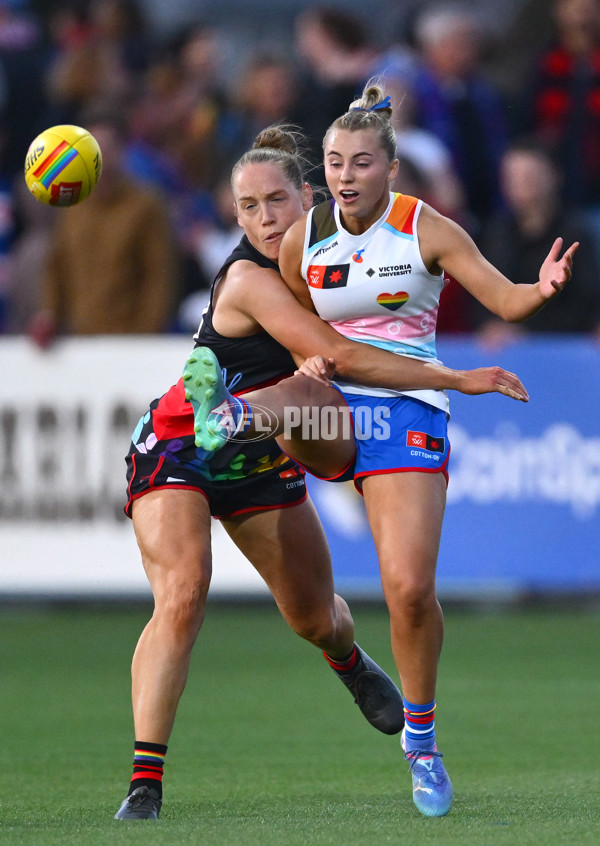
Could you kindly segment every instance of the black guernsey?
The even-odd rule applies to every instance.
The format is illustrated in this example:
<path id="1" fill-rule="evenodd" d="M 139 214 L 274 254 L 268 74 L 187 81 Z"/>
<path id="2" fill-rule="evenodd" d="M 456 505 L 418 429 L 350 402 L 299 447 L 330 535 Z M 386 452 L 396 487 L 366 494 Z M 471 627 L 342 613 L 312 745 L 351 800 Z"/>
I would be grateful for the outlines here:
<path id="1" fill-rule="evenodd" d="M 245 234 L 220 269 L 211 287 L 209 303 L 203 315 L 202 321 L 194 338 L 195 346 L 209 346 L 215 354 L 222 368 L 227 387 L 233 393 L 240 393 L 276 382 L 296 371 L 296 365 L 289 351 L 264 331 L 249 336 L 239 337 L 225 337 L 215 330 L 212 320 L 213 310 L 213 298 L 216 287 L 222 279 L 231 265 L 239 260 L 248 260 L 262 267 L 279 271 L 277 264 L 266 257 L 255 248 Z"/>

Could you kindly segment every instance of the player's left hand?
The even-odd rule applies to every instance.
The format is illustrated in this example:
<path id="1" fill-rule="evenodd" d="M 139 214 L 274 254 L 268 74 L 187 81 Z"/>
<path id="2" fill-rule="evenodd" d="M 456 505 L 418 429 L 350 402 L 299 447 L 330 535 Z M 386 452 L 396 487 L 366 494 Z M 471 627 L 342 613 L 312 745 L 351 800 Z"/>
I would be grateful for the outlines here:
<path id="1" fill-rule="evenodd" d="M 540 270 L 539 281 L 539 289 L 541 296 L 545 299 L 549 299 L 557 295 L 564 287 L 571 277 L 573 257 L 579 246 L 579 241 L 573 244 L 560 256 L 563 244 L 563 239 L 559 237 L 555 241 Z"/>
<path id="2" fill-rule="evenodd" d="M 295 373 L 311 377 L 324 384 L 330 387 L 336 368 L 336 363 L 334 359 L 330 357 L 327 361 L 320 355 L 315 355 L 304 360 Z"/>
<path id="3" fill-rule="evenodd" d="M 461 383 L 457 388 L 463 393 L 469 395 L 478 395 L 497 392 L 518 401 L 528 402 L 530 396 L 518 376 L 498 366 L 493 366 L 464 371 L 460 371 Z"/>

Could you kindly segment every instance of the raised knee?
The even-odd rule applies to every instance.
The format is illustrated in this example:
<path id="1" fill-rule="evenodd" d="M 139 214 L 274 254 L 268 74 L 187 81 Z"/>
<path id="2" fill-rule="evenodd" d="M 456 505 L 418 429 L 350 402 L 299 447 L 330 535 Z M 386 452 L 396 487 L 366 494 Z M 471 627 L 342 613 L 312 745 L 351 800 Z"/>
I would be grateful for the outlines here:
<path id="1" fill-rule="evenodd" d="M 330 398 L 330 393 L 329 389 L 317 380 L 299 373 L 289 377 L 281 383 L 290 386 L 290 390 L 293 388 L 294 401 L 297 406 L 320 406 L 323 402 L 325 398 Z"/>

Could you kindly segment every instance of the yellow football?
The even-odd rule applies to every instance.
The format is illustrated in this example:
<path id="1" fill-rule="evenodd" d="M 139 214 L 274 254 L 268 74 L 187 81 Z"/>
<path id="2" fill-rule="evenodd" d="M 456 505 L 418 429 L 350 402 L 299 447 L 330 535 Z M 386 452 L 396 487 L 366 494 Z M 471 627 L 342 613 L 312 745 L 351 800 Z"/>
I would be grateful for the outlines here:
<path id="1" fill-rule="evenodd" d="M 84 128 L 73 125 L 58 125 L 45 130 L 34 139 L 27 152 L 24 169 L 25 179 L 28 189 L 38 201 L 51 206 L 69 206 L 77 204 L 87 198 L 99 180 L 102 170 L 102 154 L 96 139 Z"/>

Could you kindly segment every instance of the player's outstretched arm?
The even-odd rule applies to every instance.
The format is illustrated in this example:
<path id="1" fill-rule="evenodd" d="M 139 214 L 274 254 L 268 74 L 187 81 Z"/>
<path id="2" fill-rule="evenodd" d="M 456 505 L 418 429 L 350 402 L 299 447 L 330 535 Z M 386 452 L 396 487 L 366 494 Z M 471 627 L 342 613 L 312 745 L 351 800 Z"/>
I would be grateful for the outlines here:
<path id="1" fill-rule="evenodd" d="M 453 389 L 468 395 L 479 395 L 497 392 L 516 400 L 525 402 L 529 401 L 529 395 L 521 381 L 516 375 L 498 366 L 487 367 L 461 371 L 432 364 L 432 369 L 439 374 L 441 380 L 445 379 L 447 389 Z M 314 355 L 307 358 L 299 364 L 297 372 L 315 379 L 326 384 L 330 384 L 336 373 L 336 360 L 331 357 L 325 359 L 320 355 Z M 441 374 L 445 370 L 445 377 Z M 424 367 L 429 365 L 425 362 Z"/>
<path id="2" fill-rule="evenodd" d="M 226 285 L 220 296 L 219 305 L 226 306 L 228 314 L 234 312 L 263 329 L 293 353 L 296 363 L 316 355 L 336 360 L 336 374 L 345 380 L 372 387 L 384 387 L 401 391 L 423 389 L 445 390 L 449 389 L 473 392 L 485 392 L 481 388 L 494 383 L 494 377 L 476 379 L 467 377 L 464 371 L 456 371 L 434 362 L 394 354 L 369 344 L 353 341 L 344 337 L 313 312 L 302 306 L 275 271 L 256 267 L 240 269 L 238 261 L 228 272 Z"/>
<path id="3" fill-rule="evenodd" d="M 419 219 L 419 233 L 422 255 L 427 266 L 434 270 L 442 269 L 455 279 L 492 313 L 509 322 L 522 322 L 534 315 L 561 291 L 571 278 L 573 262 L 579 243 L 575 241 L 563 254 L 563 238 L 556 239 L 540 269 L 538 281 L 512 282 L 484 258 L 467 232 L 458 225 L 429 207 L 425 205 Z"/>

